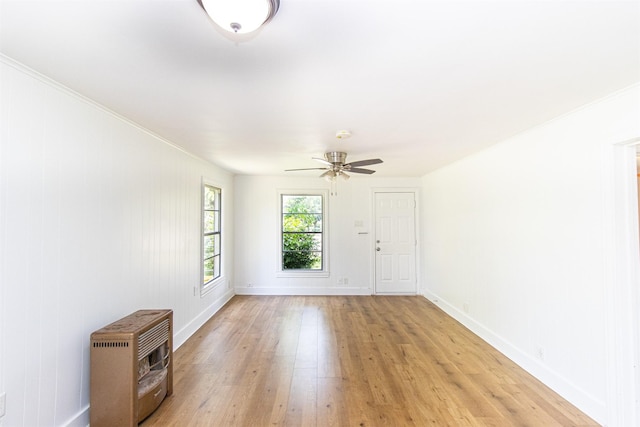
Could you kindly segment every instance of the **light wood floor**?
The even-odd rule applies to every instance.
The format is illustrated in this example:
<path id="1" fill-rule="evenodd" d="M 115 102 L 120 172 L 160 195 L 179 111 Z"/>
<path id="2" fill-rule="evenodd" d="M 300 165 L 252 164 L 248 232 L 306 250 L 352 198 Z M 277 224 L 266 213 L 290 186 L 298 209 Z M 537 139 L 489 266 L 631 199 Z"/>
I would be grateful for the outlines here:
<path id="1" fill-rule="evenodd" d="M 174 392 L 142 426 L 375 426 L 597 426 L 595 422 L 478 338 L 422 297 L 260 297 L 236 296 L 175 353 Z"/>

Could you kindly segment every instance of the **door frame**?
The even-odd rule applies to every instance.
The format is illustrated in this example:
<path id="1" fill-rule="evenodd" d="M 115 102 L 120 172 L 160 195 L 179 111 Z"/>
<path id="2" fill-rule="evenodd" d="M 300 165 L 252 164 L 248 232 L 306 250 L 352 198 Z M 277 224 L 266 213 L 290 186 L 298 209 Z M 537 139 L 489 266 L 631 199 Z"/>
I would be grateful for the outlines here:
<path id="1" fill-rule="evenodd" d="M 640 142 L 640 136 L 633 139 L 605 146 L 603 156 L 605 176 L 602 177 L 605 184 L 604 196 L 605 242 L 605 264 L 607 273 L 604 292 L 605 309 L 606 377 L 606 396 L 607 420 L 609 425 L 638 425 L 640 420 L 640 267 L 639 216 L 637 182 L 636 147 Z"/>
<path id="2" fill-rule="evenodd" d="M 376 211 L 375 202 L 377 193 L 413 193 L 416 205 L 414 215 L 414 230 L 416 242 L 415 257 L 416 293 L 404 293 L 392 294 L 386 293 L 383 295 L 419 295 L 424 296 L 424 292 L 421 279 L 421 234 L 421 218 L 420 214 L 421 210 L 420 189 L 417 187 L 371 187 L 370 203 L 371 209 L 370 218 L 371 216 L 370 261 L 371 268 L 370 273 L 371 280 L 370 287 L 372 295 L 377 295 L 376 282 L 376 253 L 375 249 L 376 219 Z"/>

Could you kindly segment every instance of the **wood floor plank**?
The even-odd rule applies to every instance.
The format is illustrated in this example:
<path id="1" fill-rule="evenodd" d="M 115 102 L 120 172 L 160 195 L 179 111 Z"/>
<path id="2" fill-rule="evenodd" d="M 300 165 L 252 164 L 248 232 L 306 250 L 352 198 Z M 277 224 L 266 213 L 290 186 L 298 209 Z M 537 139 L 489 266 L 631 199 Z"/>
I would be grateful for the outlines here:
<path id="1" fill-rule="evenodd" d="M 309 368 L 304 369 L 295 369 L 291 383 L 289 398 L 286 409 L 287 411 L 283 425 L 288 426 L 294 426 L 307 427 L 316 426 L 317 415 L 318 387 L 318 382 L 317 369 Z"/>
<path id="2" fill-rule="evenodd" d="M 354 408 L 349 408 L 346 403 L 346 395 L 342 379 L 338 378 L 317 378 L 317 416 L 316 425 L 331 427 L 336 426 L 359 425 L 354 418 L 349 413 L 349 409 L 356 409 Z"/>
<path id="3" fill-rule="evenodd" d="M 174 353 L 174 392 L 141 426 L 146 427 L 171 426 L 293 426 L 300 427 L 351 426 L 463 426 L 482 427 L 525 426 L 597 426 L 595 422 L 422 297 L 316 296 L 273 297 L 236 296 Z"/>

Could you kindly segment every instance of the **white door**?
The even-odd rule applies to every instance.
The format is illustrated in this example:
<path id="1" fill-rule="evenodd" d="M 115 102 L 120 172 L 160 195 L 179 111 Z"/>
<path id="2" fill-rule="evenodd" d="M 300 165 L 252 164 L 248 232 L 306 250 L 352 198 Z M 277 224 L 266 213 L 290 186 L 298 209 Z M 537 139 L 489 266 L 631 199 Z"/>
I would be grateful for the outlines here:
<path id="1" fill-rule="evenodd" d="M 375 293 L 380 294 L 417 293 L 416 272 L 416 247 L 415 218 L 415 192 L 387 193 L 377 192 L 374 195 L 375 201 Z"/>

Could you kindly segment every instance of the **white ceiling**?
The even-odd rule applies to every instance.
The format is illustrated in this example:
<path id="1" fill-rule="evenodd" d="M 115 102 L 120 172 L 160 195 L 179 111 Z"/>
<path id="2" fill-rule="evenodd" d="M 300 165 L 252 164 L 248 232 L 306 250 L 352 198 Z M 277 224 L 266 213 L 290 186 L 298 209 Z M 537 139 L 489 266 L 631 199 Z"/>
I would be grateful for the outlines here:
<path id="1" fill-rule="evenodd" d="M 372 167 L 381 176 L 417 176 L 640 81 L 640 1 L 590 1 L 314 0 L 281 0 L 281 9 L 273 21 L 248 40 L 233 42 L 211 23 L 196 0 L 0 0 L 0 52 L 92 99 L 193 153 L 240 174 L 282 174 L 284 169 L 319 166 L 310 159 L 330 150 L 348 151 L 350 161 L 380 156 L 386 162 Z M 340 141 L 334 137 L 338 129 L 351 129 L 352 138 Z"/>

